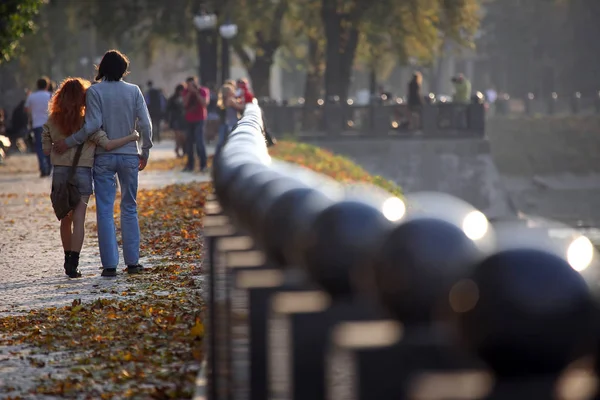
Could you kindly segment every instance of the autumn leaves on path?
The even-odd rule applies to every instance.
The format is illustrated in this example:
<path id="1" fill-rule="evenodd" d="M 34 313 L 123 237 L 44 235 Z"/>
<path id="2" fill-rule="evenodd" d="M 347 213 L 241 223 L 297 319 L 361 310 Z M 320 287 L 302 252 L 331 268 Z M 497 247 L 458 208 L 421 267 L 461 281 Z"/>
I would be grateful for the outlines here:
<path id="1" fill-rule="evenodd" d="M 44 395 L 88 399 L 136 398 L 191 398 L 194 380 L 202 357 L 202 341 L 203 333 L 200 283 L 202 252 L 201 232 L 204 200 L 209 186 L 196 184 L 174 185 L 158 190 L 143 190 L 139 192 L 138 203 L 142 236 L 142 252 L 156 260 L 150 271 L 135 277 L 119 276 L 119 280 L 126 280 L 128 284 L 124 291 L 113 294 L 113 298 L 99 298 L 90 302 L 74 300 L 71 305 L 34 310 L 26 314 L 0 318 L 0 397 L 7 399 L 40 398 Z"/>

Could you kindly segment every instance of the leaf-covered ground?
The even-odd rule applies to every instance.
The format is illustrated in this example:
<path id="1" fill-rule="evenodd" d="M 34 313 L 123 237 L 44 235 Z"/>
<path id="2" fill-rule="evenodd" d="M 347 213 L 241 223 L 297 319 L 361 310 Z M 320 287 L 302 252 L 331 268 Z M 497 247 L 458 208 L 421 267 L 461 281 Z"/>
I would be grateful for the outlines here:
<path id="1" fill-rule="evenodd" d="M 142 253 L 155 255 L 156 265 L 140 276 L 121 275 L 116 279 L 126 279 L 134 282 L 130 289 L 113 299 L 99 299 L 84 304 L 76 300 L 69 306 L 31 311 L 24 315 L 0 318 L 0 346 L 13 350 L 11 355 L 27 362 L 39 371 L 28 378 L 32 381 L 26 393 L 19 387 L 11 387 L 11 383 L 0 380 L 0 398 L 8 399 L 49 398 L 108 399 L 132 398 L 153 399 L 190 398 L 201 359 L 203 330 L 202 319 L 201 281 L 202 239 L 199 233 L 202 226 L 203 206 L 208 185 L 191 184 L 170 186 L 159 190 L 139 191 L 138 200 L 142 238 Z"/>
<path id="2" fill-rule="evenodd" d="M 99 294 L 110 291 L 114 298 L 99 298 L 90 302 L 75 301 L 68 306 L 35 310 L 23 315 L 0 318 L 0 348 L 8 349 L 10 356 L 28 365 L 29 383 L 26 389 L 0 379 L 0 399 L 40 399 L 49 398 L 106 399 L 136 398 L 145 399 L 183 399 L 191 397 L 202 354 L 202 340 L 203 336 L 201 286 L 202 238 L 200 234 L 205 196 L 210 187 L 206 184 L 191 183 L 174 185 L 159 190 L 141 190 L 138 195 L 138 206 L 142 236 L 142 253 L 156 261 L 151 269 L 140 276 L 120 275 L 117 279 L 135 283 L 126 290 L 101 288 Z M 395 193 L 401 193 L 396 185 L 379 177 L 372 176 L 351 161 L 314 146 L 281 140 L 270 152 L 273 157 L 303 165 L 340 181 L 373 183 Z M 184 168 L 184 159 L 166 159 L 149 162 L 148 170 L 175 170 Z M 94 234 L 95 223 L 87 226 L 89 236 Z"/>
<path id="3" fill-rule="evenodd" d="M 277 142 L 277 145 L 269 149 L 271 156 L 288 162 L 292 162 L 304 166 L 342 182 L 365 182 L 374 184 L 383 188 L 394 194 L 401 194 L 400 188 L 394 183 L 379 176 L 372 175 L 349 159 L 313 145 L 291 141 L 286 141 L 282 140 Z M 151 170 L 162 170 L 183 169 L 185 162 L 185 158 L 177 159 L 150 161 L 148 168 Z"/>

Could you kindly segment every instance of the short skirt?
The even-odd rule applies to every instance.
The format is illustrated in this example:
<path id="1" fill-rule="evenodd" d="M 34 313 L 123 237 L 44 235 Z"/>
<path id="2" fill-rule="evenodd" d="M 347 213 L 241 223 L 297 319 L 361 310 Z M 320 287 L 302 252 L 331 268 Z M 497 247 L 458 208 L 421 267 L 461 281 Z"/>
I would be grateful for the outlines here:
<path id="1" fill-rule="evenodd" d="M 93 194 L 93 190 L 92 167 L 76 167 L 75 173 L 74 177 L 77 183 L 77 188 L 82 196 L 89 196 Z M 65 166 L 53 166 L 52 186 L 62 183 L 66 183 L 68 179 L 71 167 Z"/>

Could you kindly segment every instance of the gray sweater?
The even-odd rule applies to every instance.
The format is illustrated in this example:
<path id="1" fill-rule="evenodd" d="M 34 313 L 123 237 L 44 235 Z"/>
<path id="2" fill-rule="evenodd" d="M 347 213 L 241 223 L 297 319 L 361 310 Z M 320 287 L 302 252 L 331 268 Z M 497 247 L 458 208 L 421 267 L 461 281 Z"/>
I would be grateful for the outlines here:
<path id="1" fill-rule="evenodd" d="M 136 129 L 140 132 L 142 140 L 141 158 L 148 159 L 152 145 L 152 124 L 144 97 L 139 87 L 121 80 L 122 81 L 102 81 L 90 87 L 86 94 L 86 110 L 84 126 L 77 132 L 66 139 L 66 143 L 70 148 L 86 141 L 90 135 L 102 128 L 106 132 L 109 139 L 116 139 L 129 135 Z M 140 154 L 138 147 L 138 142 L 132 141 L 124 146 L 108 152 L 97 146 L 96 154 L 102 153 L 136 155 Z"/>

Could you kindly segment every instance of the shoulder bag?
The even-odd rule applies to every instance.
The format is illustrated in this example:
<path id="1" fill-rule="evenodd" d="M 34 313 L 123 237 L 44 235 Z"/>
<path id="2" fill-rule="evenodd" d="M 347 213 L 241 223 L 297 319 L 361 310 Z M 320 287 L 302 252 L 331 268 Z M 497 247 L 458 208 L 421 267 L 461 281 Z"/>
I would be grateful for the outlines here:
<path id="1" fill-rule="evenodd" d="M 50 196 L 53 208 L 58 220 L 61 220 L 69 214 L 77 205 L 81 199 L 81 195 L 78 189 L 75 177 L 76 165 L 77 167 L 83 148 L 83 143 L 77 148 L 73 162 L 69 171 L 68 177 L 65 182 L 60 182 L 56 185 L 53 183 Z"/>

